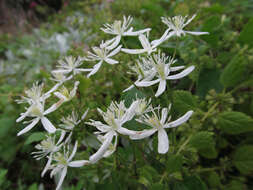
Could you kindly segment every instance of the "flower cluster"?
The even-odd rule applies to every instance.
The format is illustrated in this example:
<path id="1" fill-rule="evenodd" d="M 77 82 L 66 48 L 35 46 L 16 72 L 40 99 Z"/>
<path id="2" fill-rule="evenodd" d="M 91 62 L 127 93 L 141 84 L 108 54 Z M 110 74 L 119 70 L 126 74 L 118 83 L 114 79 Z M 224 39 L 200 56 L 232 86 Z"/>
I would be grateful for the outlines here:
<path id="1" fill-rule="evenodd" d="M 29 131 L 41 121 L 42 125 L 47 132 L 46 138 L 34 147 L 37 151 L 32 153 L 35 159 L 47 158 L 47 162 L 42 174 L 42 178 L 48 170 L 51 170 L 50 176 L 61 175 L 56 188 L 60 189 L 66 175 L 68 167 L 81 167 L 85 165 L 94 164 L 103 158 L 108 157 L 116 151 L 118 140 L 121 135 L 128 136 L 130 140 L 137 140 L 149 138 L 157 132 L 158 136 L 158 153 L 163 154 L 167 153 L 169 149 L 169 141 L 167 133 L 168 129 L 176 127 L 188 121 L 194 111 L 190 110 L 174 121 L 171 121 L 169 114 L 171 103 L 168 107 L 152 106 L 152 98 L 146 99 L 136 97 L 128 108 L 124 101 L 116 102 L 112 102 L 105 112 L 97 108 L 99 113 L 103 118 L 104 122 L 91 120 L 82 123 L 88 112 L 88 108 L 80 118 L 74 110 L 70 116 L 61 118 L 61 123 L 57 126 L 50 121 L 48 115 L 60 108 L 65 103 L 76 97 L 79 81 L 75 81 L 75 75 L 85 72 L 88 78 L 97 73 L 104 62 L 113 65 L 121 63 L 113 57 L 121 52 L 140 55 L 134 66 L 129 69 L 133 72 L 137 79 L 132 85 L 123 91 L 125 92 L 135 87 L 147 87 L 158 84 L 158 88 L 153 98 L 157 98 L 166 91 L 167 81 L 180 79 L 188 75 L 194 70 L 195 66 L 172 66 L 178 61 L 173 57 L 167 56 L 158 49 L 160 44 L 173 37 L 179 37 L 188 34 L 196 35 L 209 34 L 206 32 L 194 32 L 182 30 L 195 18 L 195 15 L 188 20 L 187 17 L 177 16 L 172 18 L 162 17 L 162 22 L 168 26 L 166 30 L 160 38 L 151 41 L 149 38 L 150 28 L 136 31 L 131 27 L 132 17 L 123 17 L 123 21 L 118 20 L 111 24 L 105 24 L 101 30 L 106 33 L 114 36 L 111 40 L 103 41 L 98 47 L 92 47 L 92 52 L 87 52 L 87 56 L 75 58 L 71 56 L 59 61 L 56 69 L 52 71 L 52 76 L 51 80 L 57 83 L 51 89 L 43 93 L 44 84 L 35 83 L 31 89 L 25 91 L 26 96 L 22 96 L 18 103 L 24 103 L 29 104 L 25 112 L 20 115 L 16 122 L 23 121 L 26 117 L 31 117 L 32 119 L 23 123 L 30 123 L 17 134 L 21 135 Z M 71 146 L 71 140 L 72 134 L 76 127 L 76 126 L 85 124 L 95 127 L 94 133 L 101 145 L 95 153 L 90 155 L 88 159 L 73 161 L 78 145 L 76 141 L 70 154 Z M 121 42 L 125 36 L 137 36 L 143 49 L 129 49 Z M 139 123 L 146 125 L 147 128 L 142 130 L 131 130 L 126 127 L 126 123 L 131 120 L 135 120 Z M 58 100 L 50 106 L 46 106 L 46 101 L 54 95 Z M 83 68 L 83 62 L 97 62 L 92 68 Z M 73 89 L 69 91 L 65 84 L 72 81 Z"/>

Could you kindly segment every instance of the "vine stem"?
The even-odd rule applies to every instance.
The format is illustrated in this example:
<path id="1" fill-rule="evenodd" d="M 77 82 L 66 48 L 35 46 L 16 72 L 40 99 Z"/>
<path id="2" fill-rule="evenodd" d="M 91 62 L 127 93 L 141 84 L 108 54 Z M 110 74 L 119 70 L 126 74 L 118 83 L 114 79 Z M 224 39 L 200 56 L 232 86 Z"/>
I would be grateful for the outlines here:
<path id="1" fill-rule="evenodd" d="M 208 111 L 208 113 L 207 111 L 201 120 L 201 122 L 204 122 L 211 112 L 218 106 L 219 102 L 216 102 Z"/>
<path id="2" fill-rule="evenodd" d="M 177 155 L 182 151 L 189 142 L 192 136 L 191 134 L 186 141 L 181 145 L 176 154 Z"/>

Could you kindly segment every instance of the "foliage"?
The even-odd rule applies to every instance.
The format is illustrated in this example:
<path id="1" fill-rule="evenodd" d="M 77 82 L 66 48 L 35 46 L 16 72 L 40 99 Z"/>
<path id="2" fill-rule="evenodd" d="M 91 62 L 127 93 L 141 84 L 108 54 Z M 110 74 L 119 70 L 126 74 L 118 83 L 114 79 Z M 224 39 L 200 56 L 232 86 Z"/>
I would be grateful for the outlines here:
<path id="1" fill-rule="evenodd" d="M 173 16 L 179 14 L 187 14 L 191 15 L 198 11 L 197 16 L 189 26 L 189 30 L 197 28 L 201 31 L 208 31 L 210 35 L 197 37 L 188 35 L 179 40 L 170 40 L 162 45 L 162 50 L 170 55 L 174 54 L 180 65 L 194 64 L 195 68 L 194 72 L 188 77 L 182 80 L 172 82 L 166 91 L 156 103 L 165 107 L 172 103 L 171 113 L 173 120 L 189 110 L 195 110 L 190 121 L 175 129 L 169 134 L 170 144 L 169 152 L 164 155 L 157 154 L 157 139 L 146 139 L 142 141 L 131 141 L 125 137 L 121 137 L 116 153 L 94 165 L 86 166 L 80 169 L 70 169 L 63 189 L 76 190 L 84 188 L 89 189 L 190 189 L 251 189 L 252 183 L 252 117 L 253 113 L 252 88 L 253 81 L 252 72 L 253 51 L 252 46 L 252 3 L 248 1 L 202 1 L 198 0 L 172 1 L 153 0 L 129 1 L 118 0 L 113 2 L 94 0 L 92 1 L 78 1 L 70 5 L 64 13 L 49 18 L 49 23 L 44 25 L 27 35 L 17 38 L 6 35 L 0 36 L 0 84 L 0 114 L 0 151 L 0 185 L 1 189 L 43 189 L 50 189 L 54 188 L 54 182 L 48 176 L 40 178 L 41 169 L 45 165 L 44 161 L 36 161 L 26 153 L 33 151 L 33 146 L 43 138 L 44 132 L 39 130 L 35 133 L 26 134 L 24 138 L 17 138 L 16 133 L 25 127 L 14 122 L 23 108 L 14 102 L 22 93 L 24 88 L 30 87 L 32 81 L 37 80 L 47 83 L 47 90 L 52 86 L 48 72 L 54 67 L 57 60 L 65 55 L 83 56 L 86 49 L 109 37 L 99 30 L 104 23 L 109 23 L 122 18 L 122 14 L 135 16 L 133 23 L 134 28 L 139 29 L 152 27 L 152 36 L 158 37 L 165 28 L 160 20 L 160 16 Z M 81 75 L 76 76 L 80 82 L 76 99 L 65 105 L 66 113 L 57 113 L 50 118 L 54 122 L 54 118 L 68 115 L 74 106 L 82 113 L 85 107 L 91 108 L 87 118 L 101 119 L 94 108 L 100 107 L 103 111 L 113 100 L 125 100 L 129 106 L 136 97 L 149 97 L 156 88 L 150 88 L 150 93 L 136 88 L 122 94 L 123 90 L 133 83 L 134 79 L 130 77 L 126 71 L 134 61 L 127 54 L 120 56 L 121 64 L 111 67 L 106 65 L 102 67 L 98 74 L 89 79 Z M 79 141 L 79 152 L 76 157 L 82 159 L 90 157 L 87 151 L 92 154 L 99 144 L 92 135 L 93 129 L 82 122 L 74 131 L 73 137 Z M 138 46 L 137 41 L 127 37 L 124 42 L 131 48 Z"/>

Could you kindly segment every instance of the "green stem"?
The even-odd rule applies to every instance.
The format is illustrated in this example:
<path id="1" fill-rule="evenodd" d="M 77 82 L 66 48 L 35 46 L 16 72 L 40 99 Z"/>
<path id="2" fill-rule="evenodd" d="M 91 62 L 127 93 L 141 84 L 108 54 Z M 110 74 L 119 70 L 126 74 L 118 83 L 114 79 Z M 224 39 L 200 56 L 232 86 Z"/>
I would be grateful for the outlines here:
<path id="1" fill-rule="evenodd" d="M 189 142 L 192 136 L 193 135 L 190 135 L 185 142 L 181 145 L 176 154 L 177 155 L 182 151 Z"/>
<path id="2" fill-rule="evenodd" d="M 208 111 L 208 113 L 207 111 L 201 120 L 201 122 L 204 122 L 211 112 L 213 112 L 216 107 L 218 106 L 219 102 L 216 102 Z"/>

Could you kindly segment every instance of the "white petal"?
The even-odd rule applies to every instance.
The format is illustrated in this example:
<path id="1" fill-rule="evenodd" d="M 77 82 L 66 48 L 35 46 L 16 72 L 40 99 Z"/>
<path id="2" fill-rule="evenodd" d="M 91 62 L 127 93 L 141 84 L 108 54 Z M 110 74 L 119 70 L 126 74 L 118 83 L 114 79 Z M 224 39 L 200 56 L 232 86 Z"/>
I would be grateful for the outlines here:
<path id="1" fill-rule="evenodd" d="M 158 153 L 163 154 L 167 153 L 167 152 L 169 149 L 169 141 L 166 131 L 164 129 L 160 129 L 159 131 L 158 129 Z"/>
<path id="2" fill-rule="evenodd" d="M 54 92 L 54 95 L 60 99 L 62 99 L 66 101 L 67 99 L 64 95 L 59 92 Z"/>
<path id="3" fill-rule="evenodd" d="M 77 71 L 80 72 L 78 71 L 83 72 L 88 72 L 92 71 L 92 68 L 88 68 L 86 69 L 82 68 L 79 68 L 75 70 Z"/>
<path id="4" fill-rule="evenodd" d="M 89 109 L 89 107 L 82 116 L 81 119 L 82 120 L 84 120 L 88 113 Z"/>
<path id="5" fill-rule="evenodd" d="M 136 134 L 137 131 L 130 130 L 123 127 L 119 127 L 117 130 L 117 132 L 123 135 L 128 135 L 128 136 Z"/>
<path id="6" fill-rule="evenodd" d="M 59 131 L 61 131 L 61 135 L 56 144 L 56 146 L 60 144 L 64 137 L 65 137 L 66 131 L 62 130 Z"/>
<path id="7" fill-rule="evenodd" d="M 39 122 L 40 118 L 37 118 L 33 120 L 32 123 L 31 123 L 18 133 L 17 136 L 19 136 L 29 131 L 30 130 Z"/>
<path id="8" fill-rule="evenodd" d="M 191 18 L 187 20 L 187 21 L 184 25 L 184 27 L 190 23 L 196 16 L 196 14 L 194 14 Z"/>
<path id="9" fill-rule="evenodd" d="M 169 29 L 167 29 L 161 37 L 160 39 L 155 40 L 151 42 L 152 47 L 154 48 L 158 46 L 166 40 L 167 35 L 169 31 Z"/>
<path id="10" fill-rule="evenodd" d="M 116 60 L 108 58 L 107 57 L 104 61 L 108 63 L 109 64 L 114 65 L 112 64 L 117 64 L 120 63 Z"/>
<path id="11" fill-rule="evenodd" d="M 29 109 L 24 113 L 22 113 L 20 117 L 16 119 L 16 122 L 18 122 L 22 121 L 25 117 L 29 115 L 30 110 Z"/>
<path id="12" fill-rule="evenodd" d="M 74 147 L 70 156 L 67 161 L 70 162 L 73 158 L 75 156 L 77 149 L 78 143 L 76 140 Z"/>
<path id="13" fill-rule="evenodd" d="M 106 56 L 107 57 L 111 57 L 115 55 L 120 52 L 122 45 L 119 46 Z"/>
<path id="14" fill-rule="evenodd" d="M 78 161 L 73 161 L 68 163 L 68 166 L 73 167 L 81 167 L 88 164 L 90 162 L 87 160 L 76 160 Z"/>
<path id="15" fill-rule="evenodd" d="M 52 159 L 52 155 L 50 155 L 46 164 L 46 165 L 43 170 L 41 174 L 41 177 L 45 177 L 44 176 L 46 172 L 49 168 L 51 164 Z"/>
<path id="16" fill-rule="evenodd" d="M 107 46 L 111 46 L 109 45 L 111 44 L 115 41 L 116 37 L 115 37 L 111 39 L 106 41 L 102 44 L 101 43 L 100 48 L 106 48 Z M 101 29 L 102 29 L 102 28 L 101 27 Z"/>
<path id="17" fill-rule="evenodd" d="M 135 111 L 138 105 L 139 105 L 139 101 L 136 101 L 132 102 L 131 106 L 127 109 L 125 113 L 120 122 L 121 122 L 122 125 L 124 123 L 131 120 L 135 115 Z"/>
<path id="18" fill-rule="evenodd" d="M 41 120 L 43 127 L 50 133 L 55 133 L 56 129 L 53 125 L 46 117 L 42 117 Z"/>
<path id="19" fill-rule="evenodd" d="M 166 80 L 160 80 L 159 86 L 157 91 L 155 95 L 155 97 L 158 97 L 159 96 L 165 91 L 166 87 Z"/>
<path id="20" fill-rule="evenodd" d="M 157 130 L 158 129 L 148 129 L 150 130 L 145 130 L 136 132 L 136 134 L 130 136 L 130 139 L 134 140 L 147 138 L 148 137 L 154 134 Z"/>
<path id="21" fill-rule="evenodd" d="M 151 45 L 148 40 L 146 36 L 142 34 L 140 34 L 139 37 L 139 39 L 143 48 L 145 49 L 149 49 L 151 46 Z"/>
<path id="22" fill-rule="evenodd" d="M 167 108 L 163 108 L 162 110 L 161 123 L 164 124 L 167 118 L 168 114 L 168 109 Z"/>
<path id="23" fill-rule="evenodd" d="M 125 92 L 130 90 L 135 87 L 133 86 L 135 85 L 132 85 L 127 88 L 122 91 Z"/>
<path id="24" fill-rule="evenodd" d="M 122 48 L 121 51 L 129 54 L 141 54 L 147 52 L 147 50 L 145 49 L 128 49 Z"/>
<path id="25" fill-rule="evenodd" d="M 62 184 L 67 173 L 67 167 L 64 167 L 61 172 L 61 175 L 60 180 L 59 180 L 57 185 L 56 190 L 60 190 L 60 188 Z"/>
<path id="26" fill-rule="evenodd" d="M 173 75 L 167 77 L 167 79 L 171 80 L 178 79 L 182 78 L 187 75 L 193 71 L 195 67 L 193 66 L 191 66 L 181 72 L 177 74 Z"/>
<path id="27" fill-rule="evenodd" d="M 114 135 L 114 133 L 110 132 L 109 131 L 106 135 L 105 134 L 106 138 L 102 145 L 98 150 L 96 153 L 91 156 L 90 157 L 89 159 L 91 163 L 94 163 L 101 159 L 106 151 L 110 145 L 111 142 Z"/>
<path id="28" fill-rule="evenodd" d="M 121 38 L 121 35 L 120 35 L 116 36 L 116 37 L 114 41 L 111 45 L 105 47 L 106 49 L 111 50 L 117 47 L 120 42 Z"/>
<path id="29" fill-rule="evenodd" d="M 189 34 L 196 35 L 206 35 L 210 33 L 208 32 L 198 32 L 190 31 L 186 31 L 184 32 Z"/>
<path id="30" fill-rule="evenodd" d="M 170 71 L 174 72 L 175 71 L 181 70 L 185 68 L 185 66 L 177 66 L 173 67 L 170 67 Z"/>
<path id="31" fill-rule="evenodd" d="M 46 115 L 54 111 L 60 107 L 61 104 L 62 106 L 63 100 L 63 99 L 59 100 L 58 102 L 54 104 L 46 110 L 43 114 Z"/>
<path id="32" fill-rule="evenodd" d="M 144 81 L 144 80 L 136 83 L 135 82 L 136 86 L 143 87 L 151 86 L 159 82 L 160 80 L 161 79 L 157 79 L 153 81 Z"/>
<path id="33" fill-rule="evenodd" d="M 93 70 L 87 75 L 88 79 L 91 75 L 93 75 L 98 71 L 101 66 L 103 61 L 101 60 L 100 62 L 95 65 L 94 64 Z"/>
<path id="34" fill-rule="evenodd" d="M 164 128 L 171 128 L 176 127 L 184 123 L 190 118 L 193 113 L 193 111 L 188 111 L 188 112 L 178 119 L 165 125 Z"/>
<path id="35" fill-rule="evenodd" d="M 132 31 L 128 31 L 123 33 L 123 36 L 137 36 L 146 32 L 148 32 L 152 29 L 150 28 L 146 28 L 148 29 L 145 29 L 133 32 Z"/>
<path id="36" fill-rule="evenodd" d="M 172 37 L 172 36 L 176 35 L 176 32 L 173 31 L 169 33 L 164 40 L 165 41 Z"/>

